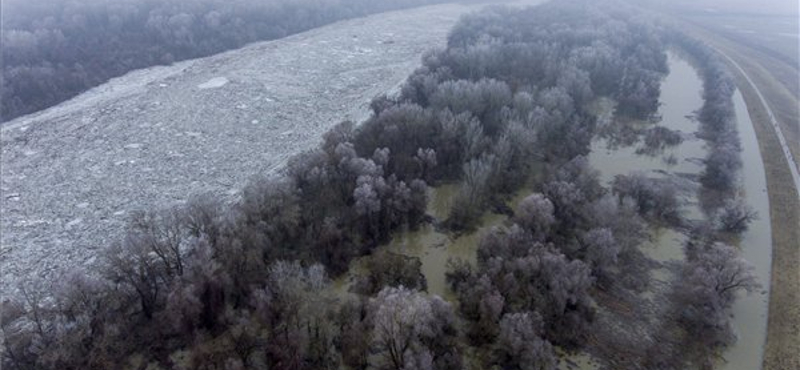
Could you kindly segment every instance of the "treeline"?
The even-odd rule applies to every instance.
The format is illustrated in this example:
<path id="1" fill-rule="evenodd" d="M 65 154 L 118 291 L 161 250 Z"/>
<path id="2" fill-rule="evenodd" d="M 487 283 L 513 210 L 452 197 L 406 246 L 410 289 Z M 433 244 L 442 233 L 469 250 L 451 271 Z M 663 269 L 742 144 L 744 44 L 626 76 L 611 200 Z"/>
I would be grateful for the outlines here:
<path id="1" fill-rule="evenodd" d="M 8 0 L 3 5 L 2 40 L 2 71 L 3 85 L 0 109 L 0 122 L 52 106 L 115 77 L 135 69 L 205 56 L 240 47 L 250 42 L 280 38 L 337 21 L 385 11 L 444 2 L 437 0 L 237 0 L 232 1 L 212 0 L 171 1 L 161 0 L 123 0 L 110 2 L 105 0 L 71 1 L 64 0 L 44 1 Z"/>
<path id="2" fill-rule="evenodd" d="M 701 177 L 701 183 L 712 195 L 704 197 L 704 206 L 712 216 L 717 228 L 730 233 L 740 233 L 746 230 L 747 226 L 756 216 L 752 208 L 746 205 L 741 192 L 739 192 L 742 166 L 741 153 L 741 146 L 736 125 L 737 119 L 732 98 L 736 88 L 733 78 L 719 55 L 706 45 L 681 33 L 673 33 L 674 42 L 690 53 L 698 61 L 704 84 L 704 104 L 700 111 L 701 136 L 708 144 L 709 152 L 705 161 L 705 169 Z"/>
<path id="3" fill-rule="evenodd" d="M 575 350 L 587 345 L 597 308 L 592 292 L 642 284 L 639 244 L 647 237 L 646 221 L 670 221 L 674 214 L 662 208 L 674 205 L 668 193 L 653 203 L 648 181 L 634 181 L 606 190 L 585 158 L 595 129 L 594 117 L 584 107 L 597 96 L 611 96 L 632 106 L 618 109 L 617 115 L 645 119 L 656 113 L 660 78 L 667 71 L 661 32 L 634 17 L 630 10 L 578 1 L 561 1 L 523 10 L 498 8 L 463 18 L 451 33 L 446 50 L 429 53 L 395 98 L 375 98 L 372 117 L 357 126 L 346 121 L 326 133 L 320 147 L 291 159 L 282 177 L 252 181 L 236 205 L 226 206 L 210 196 L 195 198 L 180 208 L 134 214 L 125 238 L 109 248 L 100 269 L 89 276 L 75 276 L 54 286 L 23 286 L 19 298 L 3 302 L 0 324 L 4 338 L 3 366 L 12 369 L 100 369 L 113 367 L 207 369 L 267 368 L 272 369 L 463 369 L 468 347 L 476 348 L 481 366 L 528 369 L 554 369 L 553 344 Z M 469 229 L 486 209 L 495 208 L 527 181 L 536 163 L 539 170 L 533 194 L 518 205 L 512 228 L 494 230 L 480 242 L 477 267 L 455 262 L 447 277 L 459 300 L 456 306 L 426 293 L 420 260 L 389 253 L 371 253 L 398 231 L 432 221 L 426 213 L 428 184 L 458 181 L 463 184 L 444 226 L 453 231 Z M 336 296 L 328 277 L 346 271 L 355 257 L 364 256 L 366 273 L 353 285 L 354 298 Z M 718 278 L 714 263 L 698 262 L 686 275 Z M 681 301 L 702 304 L 706 290 Z M 696 250 L 697 262 L 716 254 Z M 723 310 L 730 301 L 727 295 L 718 300 Z M 735 285 L 722 293 L 732 294 L 741 288 Z"/>
<path id="4" fill-rule="evenodd" d="M 708 144 L 709 153 L 705 161 L 705 170 L 701 177 L 701 184 L 707 189 L 719 194 L 706 205 L 710 208 L 719 207 L 724 198 L 735 198 L 740 185 L 739 175 L 742 165 L 740 153 L 741 147 L 736 126 L 736 119 L 734 106 L 732 98 L 736 88 L 735 83 L 724 63 L 714 50 L 702 42 L 676 31 L 669 34 L 670 40 L 691 55 L 697 65 L 703 80 L 703 95 L 704 103 L 699 112 L 698 118 L 700 123 L 700 135 Z"/>

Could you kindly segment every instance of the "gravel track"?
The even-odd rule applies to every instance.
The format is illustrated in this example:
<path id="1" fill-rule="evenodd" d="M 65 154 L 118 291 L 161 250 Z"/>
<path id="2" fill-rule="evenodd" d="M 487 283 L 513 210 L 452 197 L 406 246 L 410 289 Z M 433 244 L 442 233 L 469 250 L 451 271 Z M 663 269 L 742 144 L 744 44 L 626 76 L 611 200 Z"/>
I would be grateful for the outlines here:
<path id="1" fill-rule="evenodd" d="M 396 89 L 417 66 L 424 51 L 445 45 L 447 33 L 461 14 L 476 8 L 457 5 L 441 5 L 387 13 L 341 22 L 275 41 L 264 42 L 205 58 L 131 72 L 50 109 L 8 122 L 1 129 L 2 156 L 0 162 L 0 294 L 11 292 L 20 281 L 41 277 L 51 281 L 67 271 L 92 265 L 99 251 L 120 236 L 131 210 L 162 208 L 183 202 L 194 194 L 212 192 L 233 199 L 251 175 L 275 172 L 292 155 L 318 144 L 321 134 L 343 119 L 358 120 L 367 117 L 370 98 Z"/>

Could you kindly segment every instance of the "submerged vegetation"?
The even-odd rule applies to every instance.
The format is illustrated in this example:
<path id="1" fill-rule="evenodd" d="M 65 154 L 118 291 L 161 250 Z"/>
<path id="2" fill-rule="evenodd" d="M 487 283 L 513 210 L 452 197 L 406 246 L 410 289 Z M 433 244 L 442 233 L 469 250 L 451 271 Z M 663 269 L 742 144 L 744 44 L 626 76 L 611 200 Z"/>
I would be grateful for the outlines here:
<path id="1" fill-rule="evenodd" d="M 464 368 L 553 369 L 558 361 L 555 348 L 593 353 L 602 361 L 624 368 L 684 369 L 691 364 L 705 364 L 735 339 L 727 320 L 737 293 L 757 288 L 750 268 L 731 244 L 754 214 L 737 198 L 738 140 L 733 124 L 730 78 L 712 53 L 701 44 L 670 31 L 630 7 L 575 1 L 556 2 L 525 9 L 493 8 L 463 18 L 451 33 L 446 49 L 429 53 L 396 96 L 375 98 L 370 118 L 358 125 L 346 121 L 325 134 L 321 147 L 293 158 L 282 176 L 253 180 L 236 204 L 226 205 L 206 195 L 175 209 L 138 213 L 132 220 L 125 238 L 109 248 L 102 267 L 93 276 L 74 276 L 53 287 L 25 285 L 18 300 L 2 302 L 3 366 L 16 369 L 170 368 L 189 369 L 460 369 Z M 673 184 L 638 174 L 617 177 L 608 190 L 585 158 L 598 128 L 588 105 L 600 96 L 617 100 L 616 118 L 627 123 L 656 120 L 661 79 L 667 74 L 666 45 L 681 47 L 697 58 L 704 80 L 704 105 L 699 118 L 710 149 L 701 180 L 709 222 L 689 223 L 683 217 Z M 475 264 L 453 259 L 446 277 L 456 302 L 428 294 L 419 259 L 377 250 L 399 232 L 429 223 L 455 234 L 476 228 L 487 209 L 512 215 L 508 225 L 491 229 L 480 241 Z M 598 324 L 599 315 L 612 316 L 640 305 L 650 282 L 641 245 L 648 239 L 650 225 L 668 225 L 692 230 L 680 272 L 659 312 L 644 314 L 652 323 L 634 340 Z M 428 186 L 456 182 L 460 186 L 445 221 L 426 215 Z M 333 294 L 329 277 L 345 273 L 357 257 L 366 256 L 362 261 L 366 272 L 347 296 Z M 652 130 L 649 146 L 675 145 L 678 140 L 670 131 Z M 511 210 L 504 203 L 521 187 L 533 192 Z"/>

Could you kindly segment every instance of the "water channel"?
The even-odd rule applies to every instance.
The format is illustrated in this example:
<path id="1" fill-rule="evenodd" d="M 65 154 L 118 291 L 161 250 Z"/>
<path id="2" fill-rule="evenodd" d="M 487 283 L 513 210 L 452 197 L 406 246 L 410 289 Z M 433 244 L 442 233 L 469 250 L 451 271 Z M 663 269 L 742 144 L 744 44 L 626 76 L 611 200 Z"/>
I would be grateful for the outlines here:
<path id="1" fill-rule="evenodd" d="M 718 368 L 728 370 L 761 369 L 766 334 L 772 254 L 772 244 L 769 205 L 764 167 L 753 126 L 741 93 L 737 91 L 734 97 L 739 133 L 742 145 L 743 173 L 742 189 L 748 204 L 757 212 L 759 216 L 744 235 L 741 242 L 742 256 L 754 266 L 762 289 L 759 293 L 739 298 L 733 308 L 733 325 L 739 337 L 737 343 L 724 354 L 724 361 Z"/>
<path id="2" fill-rule="evenodd" d="M 759 215 L 742 237 L 740 243 L 743 257 L 752 264 L 763 289 L 749 296 L 742 294 L 733 307 L 732 325 L 738 337 L 737 343 L 726 351 L 717 365 L 717 369 L 732 370 L 752 370 L 761 368 L 767 321 L 772 242 L 765 174 L 762 160 L 753 127 L 741 93 L 737 91 L 734 96 L 737 125 L 742 146 L 741 190 L 746 201 Z M 702 106 L 702 81 L 691 64 L 671 51 L 668 55 L 670 72 L 661 85 L 660 125 L 681 132 L 684 138 L 683 143 L 666 151 L 660 156 L 637 155 L 635 146 L 610 149 L 606 140 L 600 139 L 594 141 L 590 161 L 593 167 L 601 171 L 603 181 L 607 183 L 617 175 L 638 171 L 653 177 L 671 176 L 677 179 L 687 179 L 686 184 L 697 183 L 693 180 L 702 170 L 702 159 L 706 154 L 704 142 L 697 137 L 698 123 L 693 117 L 693 113 Z M 662 262 L 683 259 L 682 245 L 686 238 L 682 233 L 668 229 L 653 230 L 653 243 L 643 249 L 649 257 Z M 684 215 L 690 219 L 704 217 L 698 205 L 696 192 L 684 193 Z M 672 278 L 667 271 L 656 269 L 653 277 L 665 279 Z"/>

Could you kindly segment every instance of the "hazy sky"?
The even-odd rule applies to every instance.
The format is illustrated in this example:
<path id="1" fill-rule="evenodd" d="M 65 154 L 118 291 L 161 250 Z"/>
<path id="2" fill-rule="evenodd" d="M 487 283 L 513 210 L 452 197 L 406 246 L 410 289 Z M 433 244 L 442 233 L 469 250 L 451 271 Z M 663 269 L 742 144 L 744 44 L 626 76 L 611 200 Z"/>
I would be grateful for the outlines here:
<path id="1" fill-rule="evenodd" d="M 798 0 L 698 0 L 675 0 L 674 3 L 694 8 L 709 8 L 723 10 L 727 12 L 741 12 L 767 14 L 798 15 Z"/>

